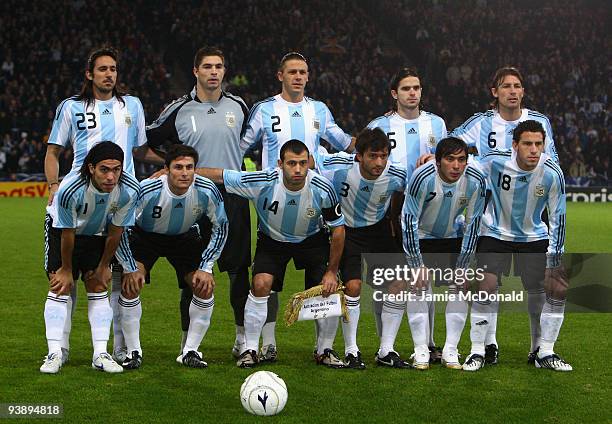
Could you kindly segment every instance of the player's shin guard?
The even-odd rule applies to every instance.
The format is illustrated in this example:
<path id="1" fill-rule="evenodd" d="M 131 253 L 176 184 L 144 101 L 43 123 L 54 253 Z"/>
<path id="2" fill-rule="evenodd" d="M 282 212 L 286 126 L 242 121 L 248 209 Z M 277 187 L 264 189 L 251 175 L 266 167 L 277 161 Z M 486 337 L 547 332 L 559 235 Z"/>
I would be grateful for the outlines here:
<path id="1" fill-rule="evenodd" d="M 418 300 L 421 296 L 420 292 L 415 298 L 408 301 L 406 305 L 409 326 L 411 331 L 415 350 L 419 349 L 428 351 L 429 327 L 429 306 L 427 301 L 422 300 Z"/>
<path id="2" fill-rule="evenodd" d="M 330 317 L 328 318 L 322 318 L 315 320 L 315 322 L 317 329 L 317 353 L 320 355 L 324 354 L 325 349 L 333 349 L 333 342 L 334 342 L 338 326 L 339 318 L 337 317 Z"/>
<path id="3" fill-rule="evenodd" d="M 190 351 L 198 351 L 201 343 L 209 327 L 214 306 L 214 295 L 207 299 L 203 299 L 193 295 L 189 311 L 190 317 L 190 323 L 186 342 L 183 348 L 183 355 Z"/>
<path id="4" fill-rule="evenodd" d="M 262 330 L 262 346 L 272 345 L 276 346 L 275 332 L 275 328 L 279 305 L 278 292 L 271 292 L 268 301 L 268 307 L 266 320 Z"/>
<path id="5" fill-rule="evenodd" d="M 384 301 L 382 306 L 381 317 L 382 324 L 381 333 L 381 342 L 379 350 L 379 357 L 383 357 L 387 356 L 389 352 L 394 351 L 394 344 L 403 316 L 405 308 L 404 302 L 400 302 Z"/>
<path id="6" fill-rule="evenodd" d="M 191 302 L 193 295 L 192 291 L 190 287 L 186 287 L 181 289 L 181 294 L 179 308 L 180 308 L 181 326 L 182 331 L 181 350 L 182 351 L 185 345 L 187 337 L 190 321 L 189 313 Z"/>
<path id="7" fill-rule="evenodd" d="M 51 292 L 48 292 L 47 298 L 44 309 L 44 315 L 49 354 L 54 353 L 61 352 L 63 333 L 65 327 L 65 323 L 68 319 L 68 302 L 69 296 L 65 295 L 57 295 Z"/>
<path id="8" fill-rule="evenodd" d="M 126 343 L 122 329 L 121 315 L 122 309 L 119 304 L 119 299 L 121 294 L 122 284 L 122 267 L 113 264 L 112 271 L 112 285 L 110 299 L 110 303 L 113 313 L 113 323 L 112 327 L 113 331 L 113 352 L 126 347 Z"/>
<path id="9" fill-rule="evenodd" d="M 61 342 L 61 348 L 69 350 L 70 346 L 69 341 L 71 331 L 72 315 L 74 314 L 75 304 L 72 297 L 72 292 L 71 295 L 67 297 L 67 315 L 64 321 L 63 334 Z M 76 284 L 75 284 L 73 288 L 76 288 Z M 76 298 L 76 291 L 75 296 Z"/>
<path id="10" fill-rule="evenodd" d="M 492 301 L 490 305 L 490 309 L 491 313 L 487 332 L 485 340 L 485 345 L 493 344 L 498 347 L 498 343 L 496 337 L 497 319 L 499 307 L 499 301 Z M 495 294 L 498 294 L 498 287 L 495 291 Z"/>
<path id="11" fill-rule="evenodd" d="M 107 351 L 107 344 L 110 334 L 110 328 L 113 316 L 113 312 L 110 306 L 107 292 L 100 293 L 87 293 L 88 303 L 88 316 L 91 328 L 93 346 L 94 350 L 94 358 Z"/>
<path id="12" fill-rule="evenodd" d="M 427 301 L 428 311 L 428 346 L 436 346 L 434 339 L 434 332 L 435 310 L 435 301 Z M 431 286 L 427 293 L 432 293 Z"/>
<path id="13" fill-rule="evenodd" d="M 470 337 L 472 344 L 471 353 L 484 356 L 485 352 L 485 341 L 492 314 L 491 311 L 491 302 L 487 300 L 485 301 L 474 301 L 471 310 L 471 322 Z"/>
<path id="14" fill-rule="evenodd" d="M 249 275 L 249 271 L 247 267 L 235 269 L 228 271 L 228 274 L 230 282 L 230 302 L 233 310 L 235 323 L 237 327 L 244 327 L 244 309 L 250 288 Z"/>
<path id="15" fill-rule="evenodd" d="M 547 296 L 542 312 L 540 320 L 541 328 L 541 340 L 539 354 L 540 357 L 545 357 L 554 353 L 554 345 L 558 337 L 564 318 L 565 300 L 558 300 Z"/>
<path id="16" fill-rule="evenodd" d="M 348 322 L 342 321 L 342 328 L 345 345 L 345 355 L 352 354 L 356 356 L 359 350 L 357 344 L 357 332 L 360 315 L 360 296 L 355 297 L 345 296 L 345 298 L 348 314 Z"/>
<path id="17" fill-rule="evenodd" d="M 378 337 L 382 339 L 383 329 L 383 321 L 382 317 L 383 307 L 383 300 L 376 300 L 373 295 L 372 302 L 372 308 L 374 315 L 377 333 Z"/>
<path id="18" fill-rule="evenodd" d="M 527 295 L 529 317 L 530 321 L 531 339 L 531 345 L 530 352 L 534 352 L 540 345 L 541 331 L 540 321 L 542 312 L 546 299 L 546 295 L 543 288 L 539 288 L 535 289 L 529 289 Z"/>
<path id="19" fill-rule="evenodd" d="M 259 340 L 263 326 L 265 322 L 268 310 L 268 297 L 270 296 L 257 297 L 250 293 L 249 293 L 245 307 L 244 319 L 245 335 L 245 350 L 253 350 L 257 353 L 259 346 Z"/>
<path id="20" fill-rule="evenodd" d="M 447 350 L 456 351 L 467 319 L 468 308 L 468 304 L 466 300 L 460 298 L 456 288 L 454 290 L 451 288 L 450 292 L 455 295 L 454 299 L 447 302 L 445 317 L 446 323 L 446 339 L 444 349 Z"/>
<path id="21" fill-rule="evenodd" d="M 125 341 L 125 345 L 129 354 L 136 350 L 142 357 L 142 352 L 139 335 L 140 327 L 140 322 L 142 314 L 142 306 L 139 297 L 132 299 L 127 299 L 122 296 L 120 296 L 118 303 L 121 310 L 122 319 L 121 320 L 122 331 Z"/>

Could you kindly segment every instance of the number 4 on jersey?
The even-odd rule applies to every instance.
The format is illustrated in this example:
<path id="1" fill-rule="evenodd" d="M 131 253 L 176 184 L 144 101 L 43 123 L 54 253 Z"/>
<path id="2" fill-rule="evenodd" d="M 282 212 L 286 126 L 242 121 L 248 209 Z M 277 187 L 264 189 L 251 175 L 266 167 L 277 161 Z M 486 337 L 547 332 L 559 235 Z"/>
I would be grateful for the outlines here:
<path id="1" fill-rule="evenodd" d="M 268 197 L 264 198 L 263 209 L 266 209 L 272 212 L 276 215 L 277 214 L 279 202 L 278 201 L 274 201 L 268 206 Z"/>

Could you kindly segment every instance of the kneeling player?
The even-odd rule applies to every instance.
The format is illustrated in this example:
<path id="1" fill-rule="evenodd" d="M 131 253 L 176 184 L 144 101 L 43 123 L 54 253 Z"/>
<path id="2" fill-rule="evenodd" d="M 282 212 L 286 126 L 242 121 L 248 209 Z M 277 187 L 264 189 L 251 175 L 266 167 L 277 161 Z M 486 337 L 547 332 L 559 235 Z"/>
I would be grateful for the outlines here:
<path id="1" fill-rule="evenodd" d="M 203 173 L 218 183 L 223 183 L 227 191 L 252 200 L 259 219 L 258 238 L 252 271 L 253 275 L 252 288 L 245 307 L 245 347 L 237 362 L 238 367 L 253 367 L 258 361 L 257 351 L 261 332 L 268 313 L 267 301 L 271 291 L 281 291 L 286 266 L 291 259 L 305 269 L 305 289 L 323 284 L 323 295 L 327 296 L 337 290 L 337 272 L 344 244 L 344 217 L 341 212 L 338 198 L 330 181 L 308 169 L 310 155 L 305 144 L 298 140 L 290 140 L 281 146 L 278 167 L 256 172 L 241 172 L 203 167 Z M 317 346 L 316 357 L 317 363 L 334 368 L 343 368 L 345 364 L 332 349 L 338 323 L 337 317 L 316 319 L 317 333 Z M 322 224 L 324 219 L 331 229 L 331 247 L 328 235 Z"/>
<path id="2" fill-rule="evenodd" d="M 527 360 L 539 367 L 562 371 L 571 371 L 572 367 L 557 355 L 553 349 L 563 321 L 566 293 L 568 284 L 561 263 L 561 258 L 564 248 L 566 207 L 564 177 L 562 171 L 552 158 L 544 154 L 546 133 L 538 121 L 528 120 L 519 123 L 513 132 L 512 151 L 493 151 L 484 157 L 480 165 L 488 180 L 488 185 L 492 193 L 489 205 L 483 219 L 482 235 L 478 247 L 479 266 L 488 269 L 484 279 L 480 284 L 480 290 L 492 293 L 496 292 L 499 276 L 509 270 L 513 255 L 517 258 L 515 267 L 528 294 L 528 304 L 531 326 L 531 351 Z M 485 339 L 488 327 L 494 313 L 489 300 L 473 302 L 471 313 L 471 332 L 472 350 L 463 366 L 465 371 L 475 371 L 483 367 L 485 362 Z M 549 222 L 548 226 L 540 219 L 545 206 L 548 210 Z"/>
<path id="3" fill-rule="evenodd" d="M 459 139 L 450 137 L 440 141 L 437 146 L 435 156 L 435 163 L 429 162 L 419 167 L 414 173 L 407 187 L 402 216 L 404 249 L 411 267 L 426 270 L 422 267 L 451 268 L 465 268 L 476 247 L 481 219 L 484 209 L 486 188 L 484 175 L 471 165 L 467 165 L 467 145 Z M 428 346 L 429 314 L 426 300 L 418 300 L 418 295 L 416 300 L 409 300 L 408 305 L 408 318 L 415 348 L 413 366 L 418 369 L 429 369 L 430 352 Z M 447 368 L 460 369 L 457 348 L 467 315 L 467 303 L 463 300 L 456 298 L 447 304 L 446 315 L 446 340 L 442 355 L 442 362 Z M 466 226 L 465 235 L 461 240 L 461 235 L 455 225 L 456 219 L 465 213 Z M 431 292 L 427 278 L 417 281 L 417 289 Z M 458 288 L 453 281 L 450 288 L 456 295 Z M 430 253 L 424 261 L 422 253 Z M 445 253 L 449 257 L 441 258 Z"/>
<path id="4" fill-rule="evenodd" d="M 198 160 L 198 154 L 191 146 L 175 145 L 169 149 L 165 159 L 167 174 L 155 179 L 143 180 L 140 184 L 141 190 L 136 211 L 136 225 L 131 234 L 129 248 L 123 242 L 118 254 L 126 269 L 138 269 L 125 275 L 119 303 L 122 309 L 122 327 L 128 350 L 128 355 L 123 365 L 128 369 L 140 368 L 142 358 L 139 334 L 140 320 L 142 312 L 139 295 L 145 279 L 159 257 L 166 257 L 185 283 L 191 286 L 194 294 L 189 309 L 190 322 L 185 344 L 177 361 L 191 368 L 206 368 L 207 364 L 198 350 L 209 326 L 214 304 L 213 290 L 215 283 L 212 273 L 214 262 L 220 255 L 227 237 L 228 223 L 221 194 L 214 184 L 206 178 L 195 175 L 195 165 Z M 205 213 L 213 226 L 208 245 L 206 249 L 198 233 L 192 226 Z"/>
<path id="5" fill-rule="evenodd" d="M 343 322 L 343 334 L 345 342 L 345 360 L 348 368 L 365 369 L 357 343 L 357 330 L 360 314 L 361 270 L 361 253 L 397 253 L 389 222 L 385 217 L 393 194 L 404 190 L 406 182 L 406 170 L 391 164 L 388 160 L 391 147 L 390 141 L 380 128 L 363 130 L 357 137 L 356 145 L 357 155 L 336 154 L 326 156 L 322 162 L 321 173 L 331 181 L 339 196 L 346 223 L 346 234 L 345 245 L 340 266 L 341 277 L 345 285 L 346 302 L 349 318 L 348 322 Z M 400 304 L 399 309 L 390 308 L 386 301 L 382 313 L 382 347 L 376 355 L 376 360 L 379 364 L 394 367 L 407 367 L 393 348 L 393 342 L 385 344 L 386 335 L 394 325 L 392 317 L 397 316 L 396 325 L 401 322 L 404 306 Z"/>
<path id="6" fill-rule="evenodd" d="M 81 277 L 87 287 L 88 311 L 94 349 L 92 367 L 110 373 L 122 372 L 123 368 L 107 353 L 107 345 L 113 313 L 108 300 L 107 286 L 111 278 L 110 263 L 119 245 L 124 226 L 134 225 L 134 206 L 139 189 L 137 181 L 128 174 L 121 171 L 125 153 L 118 145 L 111 142 L 101 142 L 93 147 L 87 155 L 79 174 L 63 181 L 55 197 L 57 204 L 57 216 L 54 221 L 49 215 L 47 222 L 46 256 L 45 261 L 50 288 L 44 310 L 46 333 L 49 351 L 39 371 L 46 373 L 57 373 L 62 365 L 61 343 L 65 324 L 69 313 L 67 304 L 74 281 Z M 106 236 L 98 235 L 105 232 Z"/>

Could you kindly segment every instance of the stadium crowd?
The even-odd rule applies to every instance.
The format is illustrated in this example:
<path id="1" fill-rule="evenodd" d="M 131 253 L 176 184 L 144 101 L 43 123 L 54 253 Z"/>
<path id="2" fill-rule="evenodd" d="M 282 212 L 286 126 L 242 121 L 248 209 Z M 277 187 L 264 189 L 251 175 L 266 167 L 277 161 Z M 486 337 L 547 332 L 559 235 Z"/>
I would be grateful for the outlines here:
<path id="1" fill-rule="evenodd" d="M 460 2 L 417 0 L 386 0 L 376 4 L 377 17 L 351 3 L 317 0 L 313 2 L 275 0 L 264 3 L 241 0 L 229 3 L 218 0 L 198 4 L 187 1 L 162 3 L 130 8 L 115 0 L 106 0 L 104 8 L 82 1 L 64 2 L 64 6 L 42 1 L 34 15 L 23 1 L 9 0 L 0 5 L 3 32 L 0 36 L 0 178 L 15 178 L 15 173 L 41 173 L 47 138 L 57 103 L 78 91 L 82 78 L 82 59 L 93 46 L 105 43 L 121 48 L 120 81 L 142 100 L 148 122 L 155 119 L 161 107 L 176 96 L 170 93 L 170 69 L 176 61 L 189 74 L 193 52 L 203 44 L 218 44 L 227 56 L 229 90 L 245 98 L 248 105 L 278 92 L 279 84 L 274 73 L 280 57 L 289 50 L 299 50 L 308 58 L 311 71 L 307 94 L 328 104 L 342 129 L 352 134 L 389 109 L 388 78 L 400 64 L 415 64 L 423 75 L 425 109 L 444 117 L 450 130 L 473 113 L 487 109 L 491 100 L 488 80 L 496 68 L 509 63 L 520 68 L 526 80 L 526 106 L 550 116 L 562 167 L 570 185 L 606 185 L 612 182 L 610 115 L 610 63 L 605 51 L 610 51 L 605 2 L 539 2 L 536 8 L 523 1 L 501 4 L 501 0 Z M 70 152 L 64 152 L 63 170 L 69 169 Z M 382 23 L 413 22 L 399 29 Z M 231 16 L 235 25 L 228 25 L 222 16 Z"/>

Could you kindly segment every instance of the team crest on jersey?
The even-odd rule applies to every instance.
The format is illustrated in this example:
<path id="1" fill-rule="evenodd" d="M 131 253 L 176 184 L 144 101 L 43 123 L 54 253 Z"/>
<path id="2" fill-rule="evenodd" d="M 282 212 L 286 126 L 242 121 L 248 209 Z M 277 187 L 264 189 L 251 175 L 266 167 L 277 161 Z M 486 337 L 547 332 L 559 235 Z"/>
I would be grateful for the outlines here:
<path id="1" fill-rule="evenodd" d="M 434 135 L 429 133 L 428 144 L 430 148 L 434 148 L 436 145 L 436 139 Z"/>
<path id="2" fill-rule="evenodd" d="M 125 123 L 127 126 L 131 126 L 132 122 L 132 118 L 131 115 L 127 114 L 125 116 Z"/>
<path id="3" fill-rule="evenodd" d="M 313 119 L 313 128 L 318 131 L 320 128 L 320 121 L 316 119 Z"/>
<path id="4" fill-rule="evenodd" d="M 544 186 L 542 185 L 536 185 L 535 190 L 535 195 L 536 197 L 540 197 L 544 196 L 545 190 Z"/>
<path id="5" fill-rule="evenodd" d="M 462 207 L 466 206 L 468 203 L 468 198 L 465 196 L 460 196 L 459 199 L 459 206 Z"/>
<path id="6" fill-rule="evenodd" d="M 109 213 L 115 213 L 119 210 L 119 206 L 117 202 L 113 202 L 110 207 L 109 211 L 111 212 Z"/>
<path id="7" fill-rule="evenodd" d="M 234 128 L 236 124 L 236 120 L 235 115 L 233 112 L 226 112 L 225 117 L 227 127 Z"/>
<path id="8" fill-rule="evenodd" d="M 202 212 L 202 208 L 200 206 L 196 206 L 192 208 L 192 212 L 194 216 L 197 216 L 201 214 Z"/>
<path id="9" fill-rule="evenodd" d="M 315 217 L 316 213 L 315 209 L 313 208 L 307 208 L 306 211 L 306 216 L 307 218 L 311 218 Z"/>

